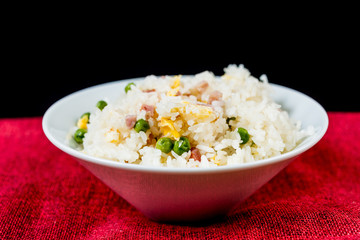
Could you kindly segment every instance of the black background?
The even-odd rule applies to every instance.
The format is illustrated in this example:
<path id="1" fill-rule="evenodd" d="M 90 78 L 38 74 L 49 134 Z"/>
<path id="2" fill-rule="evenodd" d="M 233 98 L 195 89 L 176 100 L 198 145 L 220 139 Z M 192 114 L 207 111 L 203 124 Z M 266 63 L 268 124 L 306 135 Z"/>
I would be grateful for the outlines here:
<path id="1" fill-rule="evenodd" d="M 352 14 L 340 19 L 331 13 L 325 18 L 317 18 L 317 13 L 313 13 L 310 21 L 304 22 L 305 15 L 298 21 L 286 21 L 289 14 L 277 21 L 263 21 L 259 24 L 246 27 L 249 23 L 238 18 L 226 19 L 225 23 L 211 22 L 206 19 L 196 22 L 167 22 L 165 17 L 152 21 L 134 21 L 130 23 L 120 23 L 114 28 L 106 28 L 104 24 L 97 26 L 97 22 L 85 21 L 66 23 L 57 20 L 49 24 L 42 19 L 21 22 L 16 28 L 12 28 L 6 38 L 8 44 L 4 45 L 2 88 L 0 117 L 14 117 L 41 116 L 51 104 L 74 91 L 105 82 L 149 75 L 195 74 L 208 69 L 218 75 L 223 75 L 223 68 L 230 64 L 244 64 L 256 78 L 265 73 L 270 82 L 286 86 L 300 91 L 315 99 L 328 111 L 360 111 L 358 98 L 359 92 L 359 75 L 355 73 L 359 65 L 357 31 Z"/>

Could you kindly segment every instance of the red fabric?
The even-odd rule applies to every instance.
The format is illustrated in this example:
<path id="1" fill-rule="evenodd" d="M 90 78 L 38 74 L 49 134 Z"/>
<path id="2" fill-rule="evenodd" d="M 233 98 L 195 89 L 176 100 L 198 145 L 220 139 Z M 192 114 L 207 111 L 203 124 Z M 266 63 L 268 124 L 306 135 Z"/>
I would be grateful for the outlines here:
<path id="1" fill-rule="evenodd" d="M 177 225 L 153 222 L 145 217 L 120 197 L 114 193 L 73 159 L 53 146 L 45 137 L 41 128 L 41 118 L 7 119 L 0 119 L 0 239 L 111 239 L 122 238 L 145 239 L 161 238 L 184 239 L 235 239 L 252 238 L 259 239 L 290 238 L 295 239 L 322 238 L 360 239 L 360 124 L 360 113 L 329 113 L 330 125 L 325 137 L 313 148 L 294 161 L 289 166 L 252 196 L 232 215 L 224 219 L 206 223 Z"/>

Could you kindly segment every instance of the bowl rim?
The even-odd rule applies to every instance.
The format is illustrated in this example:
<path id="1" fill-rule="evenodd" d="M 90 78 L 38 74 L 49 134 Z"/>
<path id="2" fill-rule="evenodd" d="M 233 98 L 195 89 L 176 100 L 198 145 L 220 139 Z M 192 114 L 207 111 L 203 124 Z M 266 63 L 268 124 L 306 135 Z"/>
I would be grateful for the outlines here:
<path id="1" fill-rule="evenodd" d="M 138 81 L 143 79 L 146 77 L 140 77 L 134 78 L 113 81 L 99 84 L 76 91 L 58 100 L 49 107 L 45 113 L 42 120 L 42 127 L 46 136 L 51 143 L 64 152 L 71 156 L 87 162 L 107 167 L 140 172 L 172 174 L 195 174 L 218 173 L 250 169 L 269 165 L 286 160 L 294 158 L 308 150 L 321 140 L 328 128 L 329 124 L 329 119 L 326 111 L 317 101 L 303 93 L 291 88 L 273 83 L 269 83 L 271 87 L 276 87 L 295 92 L 306 98 L 319 108 L 321 112 L 320 115 L 324 117 L 325 123 L 321 128 L 320 131 L 315 132 L 314 135 L 310 136 L 310 140 L 290 151 L 280 155 L 264 159 L 257 161 L 231 165 L 206 168 L 187 168 L 181 167 L 177 168 L 173 168 L 154 166 L 146 166 L 134 164 L 122 163 L 106 159 L 88 155 L 70 147 L 55 138 L 51 133 L 49 123 L 49 119 L 50 117 L 62 103 L 67 101 L 77 94 L 96 88 L 114 84 L 125 83 L 129 81 Z"/>

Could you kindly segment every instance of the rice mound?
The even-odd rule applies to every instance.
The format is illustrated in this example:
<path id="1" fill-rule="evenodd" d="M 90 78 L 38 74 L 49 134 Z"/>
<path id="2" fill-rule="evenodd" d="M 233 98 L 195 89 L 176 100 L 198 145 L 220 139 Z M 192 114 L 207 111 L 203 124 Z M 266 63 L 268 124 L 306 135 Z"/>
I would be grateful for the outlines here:
<path id="1" fill-rule="evenodd" d="M 148 76 L 142 81 L 137 81 L 126 94 L 120 96 L 117 101 L 111 102 L 102 110 L 94 109 L 91 114 L 83 144 L 83 152 L 89 155 L 125 163 L 153 166 L 199 168 L 213 167 L 251 162 L 279 155 L 291 150 L 306 136 L 312 134 L 309 130 L 301 130 L 301 123 L 293 121 L 282 107 L 271 99 L 271 88 L 265 74 L 257 79 L 242 65 L 230 65 L 224 69 L 225 75 L 216 78 L 213 73 L 207 71 L 191 76 Z M 156 141 L 163 135 L 177 141 L 181 135 L 187 137 L 191 145 L 191 149 L 180 156 L 173 151 L 166 154 L 155 147 Z M 137 119 L 146 119 L 150 126 L 150 130 L 137 132 L 132 128 L 128 126 L 127 119 L 129 115 Z M 247 130 L 250 136 L 249 142 L 243 144 L 237 128 L 243 128 Z M 196 151 L 201 154 L 192 154 Z"/>

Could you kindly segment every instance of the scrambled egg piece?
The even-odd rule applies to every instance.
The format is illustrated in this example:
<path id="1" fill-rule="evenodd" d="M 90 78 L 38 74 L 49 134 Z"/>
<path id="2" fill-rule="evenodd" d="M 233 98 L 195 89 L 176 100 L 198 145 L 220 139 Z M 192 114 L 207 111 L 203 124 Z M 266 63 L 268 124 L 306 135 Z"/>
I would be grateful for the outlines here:
<path id="1" fill-rule="evenodd" d="M 159 124 L 160 128 L 160 129 L 164 136 L 176 138 L 174 139 L 179 140 L 180 136 L 181 136 L 179 132 L 175 129 L 174 124 L 174 122 L 169 119 L 163 118 L 162 117 Z"/>
<path id="2" fill-rule="evenodd" d="M 194 123 L 198 123 L 202 122 L 209 121 L 209 122 L 214 120 L 218 117 L 211 107 L 186 101 L 182 101 L 182 106 L 177 107 L 171 109 L 171 112 L 178 112 L 175 122 L 167 117 L 161 117 L 158 124 L 163 135 L 177 140 L 181 137 L 181 133 L 183 129 L 179 130 L 180 126 L 178 124 L 184 126 L 183 124 L 190 120 Z"/>
<path id="3" fill-rule="evenodd" d="M 212 120 L 216 119 L 216 115 L 211 107 L 209 106 L 194 103 L 186 102 L 188 101 L 183 101 L 184 106 L 182 106 L 179 110 L 181 117 L 185 119 L 186 121 L 191 120 L 195 121 L 196 122 L 202 122 L 206 120 L 212 121 Z"/>
<path id="4" fill-rule="evenodd" d="M 213 113 L 213 111 L 211 107 L 201 105 L 190 103 L 188 104 L 187 104 L 183 107 L 180 110 L 184 118 L 194 118 L 199 120 L 203 120 L 210 117 Z"/>
<path id="5" fill-rule="evenodd" d="M 174 81 L 171 87 L 172 88 L 171 90 L 167 92 L 167 96 L 176 96 L 180 88 L 180 83 L 181 75 L 177 75 L 173 77 L 174 79 Z"/>

